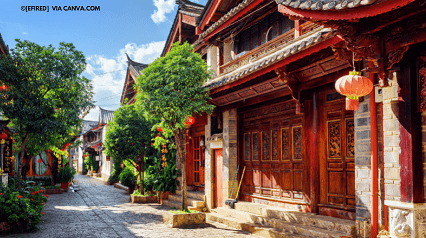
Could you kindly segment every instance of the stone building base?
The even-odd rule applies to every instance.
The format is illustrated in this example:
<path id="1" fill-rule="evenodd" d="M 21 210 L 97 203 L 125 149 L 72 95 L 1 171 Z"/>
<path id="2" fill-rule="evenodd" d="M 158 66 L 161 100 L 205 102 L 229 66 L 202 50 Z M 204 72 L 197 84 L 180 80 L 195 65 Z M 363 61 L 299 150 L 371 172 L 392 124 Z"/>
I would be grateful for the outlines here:
<path id="1" fill-rule="evenodd" d="M 404 237 L 415 238 L 426 238 L 426 203 L 409 203 L 394 201 L 386 200 L 384 205 L 387 205 L 389 209 L 389 237 L 396 238 Z"/>

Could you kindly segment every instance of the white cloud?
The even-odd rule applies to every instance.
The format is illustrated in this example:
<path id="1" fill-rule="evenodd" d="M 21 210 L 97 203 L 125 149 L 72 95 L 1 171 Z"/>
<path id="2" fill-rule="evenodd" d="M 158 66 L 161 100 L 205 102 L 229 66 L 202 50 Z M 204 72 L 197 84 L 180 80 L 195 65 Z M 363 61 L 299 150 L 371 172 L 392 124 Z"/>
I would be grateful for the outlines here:
<path id="1" fill-rule="evenodd" d="M 27 32 L 23 32 L 24 36 L 25 35 L 29 34 Z"/>
<path id="2" fill-rule="evenodd" d="M 110 58 L 100 55 L 91 55 L 86 58 L 87 62 L 85 73 L 89 74 L 88 78 L 92 80 L 92 84 L 94 88 L 94 100 L 96 101 L 95 105 L 100 106 L 107 109 L 114 110 L 119 107 L 122 92 L 127 68 L 127 61 L 126 52 L 132 60 L 141 63 L 149 64 L 158 57 L 159 57 L 164 47 L 165 41 L 161 41 L 159 42 L 152 42 L 147 44 L 137 45 L 134 43 L 129 43 L 124 46 L 115 57 Z M 97 107 L 91 110 L 89 114 L 84 118 L 87 120 L 98 120 L 99 109 Z"/>
<path id="3" fill-rule="evenodd" d="M 174 10 L 175 2 L 177 0 L 153 0 L 155 8 L 156 6 L 157 8 L 158 9 L 153 11 L 155 12 L 151 15 L 151 19 L 157 24 L 158 24 L 165 21 L 166 19 L 165 13 L 166 14 L 171 12 Z"/>

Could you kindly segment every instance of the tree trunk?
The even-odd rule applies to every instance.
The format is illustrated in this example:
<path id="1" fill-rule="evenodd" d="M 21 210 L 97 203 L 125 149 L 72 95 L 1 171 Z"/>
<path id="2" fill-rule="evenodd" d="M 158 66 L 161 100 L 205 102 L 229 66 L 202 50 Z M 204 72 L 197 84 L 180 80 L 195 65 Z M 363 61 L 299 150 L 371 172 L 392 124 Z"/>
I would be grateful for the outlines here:
<path id="1" fill-rule="evenodd" d="M 182 148 L 181 143 L 182 143 L 180 135 L 181 130 L 177 130 L 179 131 L 174 132 L 176 144 L 178 155 L 181 161 L 182 169 L 181 167 L 182 175 L 182 210 L 186 211 L 187 209 L 188 211 L 187 196 L 187 191 L 186 172 L 186 158 L 185 153 Z"/>
<path id="2" fill-rule="evenodd" d="M 51 161 L 52 165 L 49 164 L 49 160 L 47 163 L 42 159 L 41 152 L 39 154 L 39 158 L 40 156 L 42 163 L 43 161 L 43 164 L 47 166 L 51 172 L 51 185 L 53 186 L 55 185 L 54 176 L 54 170 L 52 169 L 53 165 L 53 161 Z"/>
<path id="3" fill-rule="evenodd" d="M 22 181 L 22 177 L 21 173 L 22 173 L 23 162 L 23 158 L 26 152 L 26 144 L 29 134 L 30 133 L 26 133 L 26 134 L 23 141 L 21 147 L 21 151 L 18 160 L 18 171 L 19 183 L 18 188 L 21 188 Z"/>
<path id="4" fill-rule="evenodd" d="M 140 180 L 140 184 L 139 189 L 141 194 L 144 195 L 144 187 L 143 183 L 144 179 L 144 157 L 142 156 L 140 164 L 139 174 Z"/>

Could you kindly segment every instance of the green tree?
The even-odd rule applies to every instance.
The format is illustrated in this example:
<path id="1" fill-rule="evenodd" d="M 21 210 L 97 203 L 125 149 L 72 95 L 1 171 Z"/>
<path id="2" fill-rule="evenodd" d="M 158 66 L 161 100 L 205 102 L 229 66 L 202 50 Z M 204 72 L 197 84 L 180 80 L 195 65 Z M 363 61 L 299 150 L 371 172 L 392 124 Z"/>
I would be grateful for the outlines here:
<path id="1" fill-rule="evenodd" d="M 81 73 L 85 70 L 86 64 L 85 58 L 81 51 L 76 50 L 73 44 L 61 42 L 57 50 L 51 45 L 47 46 L 41 46 L 33 42 L 16 40 L 17 43 L 11 54 L 0 58 L 0 82 L 8 87 L 6 91 L 2 89 L 0 99 L 0 108 L 5 116 L 13 122 L 16 133 L 15 138 L 21 144 L 21 148 L 18 160 L 19 164 L 18 172 L 20 176 L 23 165 L 23 158 L 27 151 L 27 143 L 34 149 L 40 149 L 58 147 L 58 139 L 65 139 L 61 143 L 66 143 L 65 138 L 69 135 L 70 128 L 77 128 L 81 122 L 79 115 L 93 107 L 92 98 L 93 94 L 90 82 L 87 78 L 81 77 Z"/>
<path id="2" fill-rule="evenodd" d="M 182 165 L 182 209 L 187 210 L 186 160 L 183 141 L 179 139 L 185 131 L 185 122 L 187 117 L 205 112 L 211 113 L 215 106 L 208 104 L 209 96 L 209 89 L 202 87 L 203 82 L 207 81 L 211 74 L 207 69 L 206 63 L 198 53 L 193 52 L 193 48 L 188 42 L 181 45 L 175 43 L 165 57 L 158 58 L 146 68 L 142 72 L 142 73 L 137 79 L 138 93 L 137 98 L 137 102 L 145 111 L 150 112 L 153 116 L 162 121 L 164 127 L 173 131 L 178 155 Z"/>
<path id="3" fill-rule="evenodd" d="M 139 186 L 140 193 L 144 194 L 143 184 L 144 166 L 145 156 L 150 147 L 151 137 L 152 139 L 152 133 L 151 129 L 153 125 L 149 118 L 145 115 L 143 111 L 137 110 L 136 106 L 133 104 L 131 105 L 124 105 L 115 111 L 113 120 L 108 126 L 105 141 L 106 154 L 114 159 L 114 163 L 121 163 L 124 161 L 129 161 L 133 166 L 136 162 L 137 166 L 134 167 L 138 170 L 141 182 Z"/>

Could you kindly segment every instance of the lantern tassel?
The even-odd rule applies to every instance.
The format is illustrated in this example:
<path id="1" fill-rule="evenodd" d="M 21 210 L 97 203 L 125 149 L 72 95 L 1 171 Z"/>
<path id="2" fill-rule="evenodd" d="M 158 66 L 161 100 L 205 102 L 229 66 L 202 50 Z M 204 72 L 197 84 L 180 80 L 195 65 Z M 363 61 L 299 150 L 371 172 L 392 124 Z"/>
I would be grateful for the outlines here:
<path id="1" fill-rule="evenodd" d="M 357 96 L 347 96 L 346 99 L 346 106 L 345 104 L 346 108 L 344 109 L 348 110 L 357 111 L 359 110 L 359 97 Z"/>

